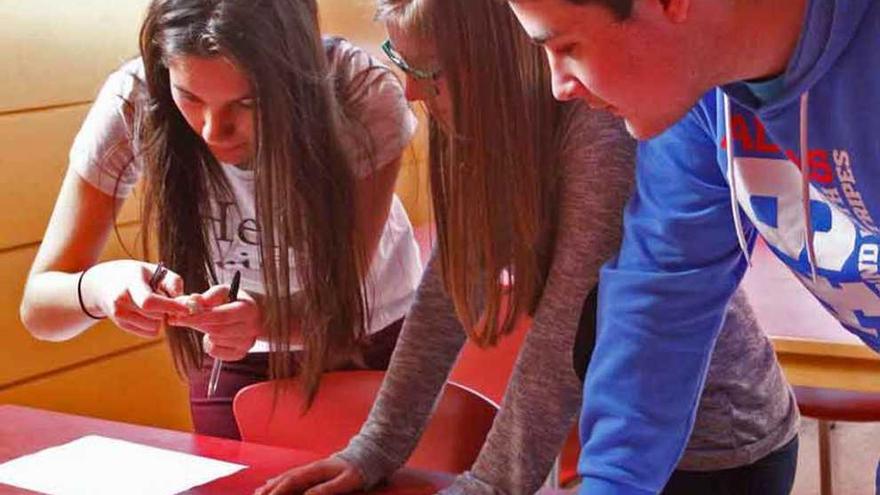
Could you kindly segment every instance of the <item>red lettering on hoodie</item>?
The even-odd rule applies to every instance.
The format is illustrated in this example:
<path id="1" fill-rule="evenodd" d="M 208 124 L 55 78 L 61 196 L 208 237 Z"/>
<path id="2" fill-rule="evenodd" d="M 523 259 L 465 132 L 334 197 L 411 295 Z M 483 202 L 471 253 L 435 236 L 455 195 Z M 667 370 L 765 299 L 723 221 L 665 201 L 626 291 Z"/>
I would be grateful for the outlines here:
<path id="1" fill-rule="evenodd" d="M 810 180 L 825 185 L 833 183 L 833 170 L 829 163 L 829 155 L 828 151 L 820 149 L 814 149 L 809 151 L 808 156 L 810 171 Z M 786 150 L 786 157 L 799 168 L 801 168 L 800 157 L 792 150 Z"/>
<path id="2" fill-rule="evenodd" d="M 779 153 L 781 150 L 777 145 L 767 140 L 767 135 L 766 130 L 761 121 L 755 116 L 754 119 L 756 130 L 756 147 L 758 151 L 769 153 Z"/>

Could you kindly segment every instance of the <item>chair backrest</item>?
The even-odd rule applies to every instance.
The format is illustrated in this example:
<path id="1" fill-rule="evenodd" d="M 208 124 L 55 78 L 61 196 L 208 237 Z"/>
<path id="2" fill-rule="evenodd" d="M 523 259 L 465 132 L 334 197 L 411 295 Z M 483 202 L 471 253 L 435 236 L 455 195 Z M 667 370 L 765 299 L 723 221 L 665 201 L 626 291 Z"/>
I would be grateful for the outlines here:
<path id="1" fill-rule="evenodd" d="M 324 373 L 319 391 L 310 409 L 304 413 L 304 397 L 295 379 L 284 380 L 280 383 L 264 382 L 245 387 L 234 397 L 233 410 L 243 441 L 308 450 L 324 457 L 345 448 L 351 438 L 357 434 L 370 411 L 384 377 L 383 371 L 338 371 Z M 497 408 L 490 400 L 465 387 L 449 382 L 445 386 L 439 402 L 407 466 L 444 472 L 459 473 L 469 469 L 475 460 L 491 427 Z"/>
<path id="2" fill-rule="evenodd" d="M 513 332 L 500 340 L 497 346 L 486 349 L 480 348 L 469 339 L 465 344 L 450 374 L 450 379 L 488 397 L 497 403 L 501 403 L 518 356 L 532 323 L 531 318 L 523 316 L 519 318 Z M 577 480 L 577 463 L 580 452 L 580 445 L 577 424 L 575 423 L 560 453 L 559 482 L 565 486 Z M 506 311 L 506 298 L 501 312 Z"/>

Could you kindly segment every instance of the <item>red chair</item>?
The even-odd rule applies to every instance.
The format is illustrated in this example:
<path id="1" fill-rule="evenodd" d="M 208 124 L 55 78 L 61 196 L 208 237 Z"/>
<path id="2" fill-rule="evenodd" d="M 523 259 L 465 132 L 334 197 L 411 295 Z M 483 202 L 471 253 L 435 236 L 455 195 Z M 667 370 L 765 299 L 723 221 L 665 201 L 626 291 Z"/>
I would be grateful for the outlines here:
<path id="1" fill-rule="evenodd" d="M 244 441 L 306 450 L 325 456 L 342 450 L 353 436 L 357 434 L 368 415 L 384 377 L 384 371 L 338 371 L 326 373 L 322 379 L 320 389 L 311 408 L 303 413 L 304 399 L 296 379 L 284 380 L 276 390 L 274 382 L 263 382 L 243 388 L 234 398 L 233 407 L 235 418 Z M 450 382 L 445 387 L 440 400 L 407 466 L 451 473 L 462 473 L 473 464 L 492 425 L 497 408 L 487 398 L 463 386 Z"/>
<path id="2" fill-rule="evenodd" d="M 481 349 L 468 339 L 450 375 L 450 379 L 475 390 L 500 404 L 506 390 L 515 362 L 532 322 L 529 317 L 521 317 L 512 333 L 502 338 L 495 348 Z M 577 481 L 578 477 L 576 468 L 580 450 L 577 425 L 575 425 L 567 438 L 559 457 L 558 471 L 552 474 L 557 477 L 551 485 L 560 486 L 567 486 Z"/>
<path id="3" fill-rule="evenodd" d="M 835 421 L 864 422 L 880 422 L 880 393 L 874 392 L 862 392 L 803 386 L 793 386 L 799 410 L 803 416 L 818 419 L 820 479 L 821 484 L 820 495 L 832 495 L 831 445 L 830 438 L 831 424 Z"/>

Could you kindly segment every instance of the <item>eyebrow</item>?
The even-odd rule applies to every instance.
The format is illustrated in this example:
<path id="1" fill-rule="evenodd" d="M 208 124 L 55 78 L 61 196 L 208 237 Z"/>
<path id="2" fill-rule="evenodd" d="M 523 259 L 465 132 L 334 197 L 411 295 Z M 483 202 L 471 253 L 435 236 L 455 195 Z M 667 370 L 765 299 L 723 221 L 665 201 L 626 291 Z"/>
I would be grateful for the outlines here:
<path id="1" fill-rule="evenodd" d="M 201 102 L 202 100 L 195 94 L 176 84 L 172 84 L 173 88 L 187 96 Z M 239 102 L 246 100 L 254 100 L 255 98 L 254 96 L 249 94 L 235 100 Z"/>
<path id="2" fill-rule="evenodd" d="M 175 89 L 179 92 L 187 96 L 195 99 L 201 101 L 200 98 L 191 92 L 176 84 L 172 84 L 173 88 Z"/>
<path id="3" fill-rule="evenodd" d="M 550 31 L 546 31 L 531 37 L 532 42 L 538 46 L 542 46 L 554 39 L 558 37 L 557 33 Z"/>

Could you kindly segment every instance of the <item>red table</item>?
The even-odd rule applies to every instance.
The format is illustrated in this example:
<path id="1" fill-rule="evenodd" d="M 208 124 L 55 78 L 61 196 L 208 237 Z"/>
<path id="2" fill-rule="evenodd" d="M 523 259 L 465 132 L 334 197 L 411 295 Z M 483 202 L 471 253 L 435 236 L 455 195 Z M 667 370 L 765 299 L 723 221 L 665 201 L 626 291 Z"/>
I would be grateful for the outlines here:
<path id="1" fill-rule="evenodd" d="M 84 436 L 94 434 L 250 466 L 233 475 L 193 489 L 184 493 L 203 494 L 250 494 L 267 480 L 293 467 L 317 460 L 317 456 L 308 452 L 280 448 L 116 422 L 3 404 L 0 408 L 0 463 L 53 446 L 64 444 Z M 411 495 L 434 493 L 452 481 L 449 475 L 404 469 L 393 477 L 390 484 L 375 493 Z M 0 484 L 0 494 L 32 492 Z"/>

